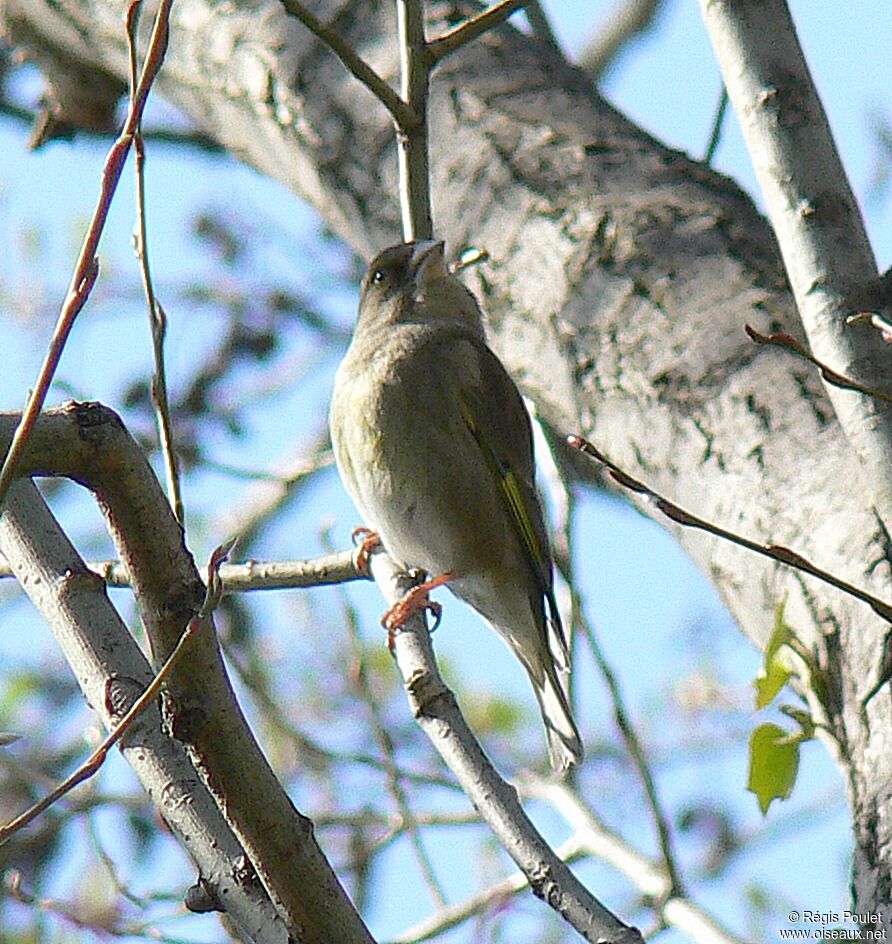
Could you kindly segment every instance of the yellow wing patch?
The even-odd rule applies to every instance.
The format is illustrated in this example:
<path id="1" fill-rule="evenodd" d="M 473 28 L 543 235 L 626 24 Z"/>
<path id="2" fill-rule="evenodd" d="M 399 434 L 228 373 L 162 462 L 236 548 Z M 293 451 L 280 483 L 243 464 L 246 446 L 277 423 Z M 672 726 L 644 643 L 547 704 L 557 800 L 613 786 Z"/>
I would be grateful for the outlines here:
<path id="1" fill-rule="evenodd" d="M 547 571 L 549 563 L 537 535 L 535 526 L 529 514 L 516 473 L 499 459 L 481 431 L 467 402 L 461 398 L 461 412 L 466 425 L 480 448 L 487 465 L 499 484 L 500 492 L 519 536 L 534 565 L 536 573 L 540 576 Z"/>

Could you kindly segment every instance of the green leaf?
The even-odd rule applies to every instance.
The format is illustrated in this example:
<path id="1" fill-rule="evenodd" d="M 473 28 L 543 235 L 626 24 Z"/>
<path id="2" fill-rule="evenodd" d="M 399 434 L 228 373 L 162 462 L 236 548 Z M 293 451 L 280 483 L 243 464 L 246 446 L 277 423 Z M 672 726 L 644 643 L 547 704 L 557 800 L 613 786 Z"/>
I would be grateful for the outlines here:
<path id="1" fill-rule="evenodd" d="M 759 676 L 754 680 L 755 694 L 755 705 L 757 709 L 761 709 L 769 705 L 784 687 L 792 673 L 779 659 L 774 659 L 764 666 Z"/>
<path id="2" fill-rule="evenodd" d="M 770 704 L 785 685 L 792 673 L 783 649 L 795 638 L 794 630 L 785 622 L 784 613 L 786 599 L 779 602 L 775 610 L 775 619 L 773 628 L 764 652 L 763 665 L 759 675 L 754 681 L 755 691 L 755 705 L 758 710 Z"/>
<path id="3" fill-rule="evenodd" d="M 755 728 L 749 741 L 750 757 L 750 767 L 747 788 L 756 795 L 762 814 L 766 814 L 771 802 L 776 799 L 787 799 L 791 794 L 798 772 L 801 735 L 792 735 L 776 724 L 766 723 Z"/>

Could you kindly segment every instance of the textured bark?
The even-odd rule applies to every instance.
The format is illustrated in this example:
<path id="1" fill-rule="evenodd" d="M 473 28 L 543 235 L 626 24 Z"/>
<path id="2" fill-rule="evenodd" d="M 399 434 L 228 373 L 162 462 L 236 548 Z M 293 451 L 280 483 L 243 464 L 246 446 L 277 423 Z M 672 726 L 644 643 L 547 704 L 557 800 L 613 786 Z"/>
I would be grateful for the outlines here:
<path id="1" fill-rule="evenodd" d="M 888 595 L 889 541 L 872 512 L 862 475 L 812 369 L 777 350 L 753 347 L 742 327 L 801 333 L 768 227 L 733 183 L 638 131 L 593 92 L 586 76 L 507 27 L 447 59 L 436 73 L 431 99 L 434 230 L 456 251 L 466 243 L 487 248 L 493 261 L 471 276 L 490 317 L 494 345 L 555 430 L 587 434 L 618 463 L 692 510 L 760 541 L 786 543 L 823 567 L 879 595 Z M 232 152 L 313 203 L 332 228 L 364 255 L 399 238 L 395 143 L 387 114 L 330 53 L 272 0 L 220 4 L 205 0 L 177 0 L 169 52 L 157 88 Z M 887 799 L 892 781 L 888 691 L 884 689 L 863 713 L 859 700 L 876 678 L 885 628 L 862 603 L 698 533 L 680 532 L 680 541 L 715 584 L 744 632 L 759 645 L 766 641 L 776 603 L 788 592 L 787 616 L 826 674 L 823 706 L 810 697 L 848 782 L 855 834 L 855 903 L 859 912 L 878 910 L 890 917 L 890 821 Z M 126 75 L 120 0 L 0 0 L 11 37 L 115 76 Z M 313 9 L 340 31 L 375 68 L 392 79 L 398 64 L 391 5 L 318 0 Z M 453 5 L 430 3 L 431 14 L 456 19 Z"/>

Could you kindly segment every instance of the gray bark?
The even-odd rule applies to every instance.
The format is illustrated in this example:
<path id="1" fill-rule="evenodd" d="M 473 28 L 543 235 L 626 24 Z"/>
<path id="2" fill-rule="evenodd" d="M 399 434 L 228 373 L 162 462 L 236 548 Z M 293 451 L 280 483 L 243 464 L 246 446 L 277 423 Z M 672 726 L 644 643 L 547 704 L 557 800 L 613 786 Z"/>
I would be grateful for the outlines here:
<path id="1" fill-rule="evenodd" d="M 774 349 L 753 347 L 743 326 L 802 334 L 769 228 L 734 183 L 649 138 L 598 97 L 585 75 L 507 26 L 446 60 L 436 72 L 431 98 L 434 231 L 455 251 L 468 243 L 488 249 L 492 262 L 470 277 L 489 315 L 494 345 L 549 424 L 558 431 L 583 433 L 632 473 L 697 513 L 758 540 L 787 544 L 819 565 L 881 596 L 888 595 L 889 540 L 870 507 L 870 492 L 813 369 Z M 177 0 L 169 53 L 157 88 L 234 154 L 277 179 L 316 207 L 327 223 L 364 256 L 399 238 L 395 145 L 387 114 L 324 47 L 271 0 L 219 4 L 206 0 Z M 892 772 L 889 693 L 885 688 L 863 713 L 859 700 L 877 677 L 886 626 L 862 603 L 700 533 L 680 531 L 679 540 L 718 588 L 742 630 L 759 646 L 767 639 L 775 605 L 788 593 L 787 616 L 825 673 L 824 702 L 809 698 L 848 783 L 855 835 L 855 906 L 890 916 L 892 823 L 885 813 Z M 121 0 L 4 0 L 0 5 L 13 40 L 27 41 L 42 57 L 64 55 L 119 79 L 127 75 Z M 378 71 L 394 79 L 398 61 L 391 5 L 318 0 L 312 8 L 339 30 Z M 431 3 L 432 14 L 445 15 L 450 5 Z M 577 474 L 591 476 L 591 468 L 576 460 Z"/>

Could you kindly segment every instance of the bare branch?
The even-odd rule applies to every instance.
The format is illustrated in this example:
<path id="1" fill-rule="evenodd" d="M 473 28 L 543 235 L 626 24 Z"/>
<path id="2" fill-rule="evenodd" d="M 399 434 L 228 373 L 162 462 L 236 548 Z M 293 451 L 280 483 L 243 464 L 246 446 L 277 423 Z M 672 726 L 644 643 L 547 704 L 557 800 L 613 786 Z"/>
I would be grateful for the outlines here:
<path id="1" fill-rule="evenodd" d="M 524 0 L 501 0 L 492 7 L 458 25 L 430 42 L 427 47 L 426 57 L 430 66 L 432 66 L 446 57 L 502 23 L 518 10 L 525 6 Z"/>
<path id="2" fill-rule="evenodd" d="M 430 194 L 430 171 L 429 167 L 427 105 L 431 67 L 427 60 L 427 48 L 424 30 L 424 13 L 422 0 L 396 0 L 401 77 L 401 96 L 418 120 L 412 128 L 397 124 L 397 146 L 399 169 L 399 189 L 403 236 L 406 241 L 432 238 L 433 234 Z"/>
<path id="3" fill-rule="evenodd" d="M 703 159 L 705 163 L 712 164 L 717 150 L 720 143 L 728 106 L 729 100 L 726 88 L 722 85 L 717 106 L 710 133 Z"/>
<path id="4" fill-rule="evenodd" d="M 881 618 L 892 624 L 892 606 L 868 593 L 818 567 L 796 552 L 783 546 L 774 544 L 759 544 L 694 515 L 665 498 L 625 472 L 601 453 L 590 443 L 576 436 L 569 436 L 568 442 L 606 467 L 614 480 L 623 487 L 649 498 L 663 514 L 682 526 L 702 530 L 814 577 L 864 602 Z"/>
<path id="5" fill-rule="evenodd" d="M 767 0 L 756 9 L 745 3 L 701 0 L 702 12 L 763 193 L 811 350 L 835 371 L 873 389 L 881 388 L 888 375 L 889 354 L 876 332 L 846 323 L 849 315 L 861 309 L 860 300 L 880 279 L 860 212 L 837 151 L 825 113 L 806 64 L 785 0 Z M 843 430 L 863 464 L 877 510 L 888 529 L 892 521 L 892 408 L 861 394 L 824 384 Z"/>
<path id="6" fill-rule="evenodd" d="M 152 680 L 85 762 L 59 784 L 48 794 L 14 819 L 0 825 L 0 846 L 6 843 L 17 832 L 28 825 L 60 799 L 81 783 L 95 775 L 102 767 L 111 748 L 118 744 L 133 725 L 141 712 L 158 696 L 162 685 L 185 650 L 187 642 L 194 637 L 204 616 L 200 614 L 189 622 L 176 646 Z"/>
<path id="7" fill-rule="evenodd" d="M 144 655 L 111 605 L 101 583 L 90 574 L 32 483 L 19 481 L 13 484 L 0 525 L 0 549 L 13 563 L 25 591 L 50 624 L 86 699 L 110 732 L 155 675 Z M 247 940 L 265 944 L 285 944 L 288 930 L 259 884 L 240 881 L 238 864 L 244 861 L 244 851 L 225 822 L 212 796 L 200 781 L 182 743 L 166 735 L 158 701 L 147 705 L 121 742 L 121 750 L 171 829 L 209 880 L 217 897 L 226 903 L 226 913 Z"/>
<path id="8" fill-rule="evenodd" d="M 508 853 L 528 878 L 533 892 L 551 906 L 588 941 L 618 944 L 642 944 L 643 939 L 637 929 L 626 926 L 591 894 L 546 843 L 525 814 L 514 789 L 500 777 L 484 754 L 458 709 L 455 697 L 442 680 L 433 655 L 429 633 L 422 615 L 417 615 L 395 634 L 394 652 L 416 719 L 477 809 Z M 375 580 L 389 604 L 395 605 L 412 585 L 406 576 L 382 551 L 371 554 L 370 565 Z"/>
<path id="9" fill-rule="evenodd" d="M 140 268 L 149 315 L 155 368 L 151 386 L 152 400 L 156 417 L 160 448 L 165 468 L 169 500 L 178 520 L 183 523 L 184 515 L 177 459 L 175 452 L 165 369 L 164 346 L 167 322 L 165 312 L 155 295 L 148 253 L 148 236 L 145 185 L 145 148 L 140 119 L 136 123 L 133 139 L 137 201 L 137 228 L 134 240 L 134 248 Z M 126 26 L 130 72 L 131 104 L 133 109 L 138 77 L 136 33 L 141 5 L 137 0 L 132 0 L 126 14 Z"/>
<path id="10" fill-rule="evenodd" d="M 616 61 L 620 52 L 635 38 L 649 29 L 662 4 L 662 0 L 617 0 L 607 23 L 601 27 L 584 48 L 578 60 L 578 64 L 587 70 L 598 83 L 609 69 Z"/>
<path id="11" fill-rule="evenodd" d="M 863 384 L 834 370 L 809 353 L 803 345 L 789 334 L 775 332 L 769 335 L 765 335 L 757 331 L 749 325 L 745 325 L 746 332 L 753 341 L 758 344 L 780 347 L 813 364 L 818 370 L 825 382 L 841 389 L 854 390 L 887 403 L 892 403 L 892 395 L 884 391 L 867 387 Z"/>
<path id="12" fill-rule="evenodd" d="M 507 899 L 529 888 L 529 880 L 523 872 L 518 871 L 480 891 L 464 901 L 443 909 L 431 917 L 407 929 L 396 937 L 390 940 L 387 944 L 420 944 L 425 941 L 434 939 L 471 918 L 501 906 Z M 555 854 L 565 863 L 572 863 L 585 856 L 585 852 L 574 836 L 555 850 Z"/>
<path id="13" fill-rule="evenodd" d="M 524 11 L 533 33 L 539 40 L 563 57 L 563 51 L 539 0 L 528 0 L 524 5 Z"/>
<path id="14" fill-rule="evenodd" d="M 574 840 L 592 855 L 612 865 L 630 880 L 646 899 L 663 903 L 659 910 L 661 918 L 669 925 L 682 931 L 698 944 L 744 944 L 741 940 L 722 927 L 714 918 L 685 897 L 671 896 L 671 881 L 666 873 L 604 825 L 571 789 L 565 784 L 529 779 L 523 785 L 524 791 L 550 803 L 574 829 Z"/>
<path id="15" fill-rule="evenodd" d="M 220 568 L 220 576 L 223 581 L 225 594 L 263 590 L 306 588 L 369 579 L 356 565 L 356 549 L 319 556 L 311 559 L 291 561 L 260 561 L 250 560 L 243 563 L 225 563 Z M 132 586 L 125 564 L 118 560 L 88 562 L 86 566 L 109 586 L 122 588 Z M 14 577 L 14 570 L 7 562 L 0 560 L 0 578 Z M 199 573 L 203 582 L 207 583 L 207 568 L 201 568 Z"/>
<path id="16" fill-rule="evenodd" d="M 333 465 L 334 459 L 326 430 L 307 451 L 297 456 L 291 456 L 274 466 L 270 474 L 256 477 L 240 498 L 214 515 L 210 526 L 218 533 L 237 535 L 242 549 L 250 546 L 270 519 L 288 503 L 301 495 L 304 488 L 313 481 L 316 473 Z"/>
<path id="17" fill-rule="evenodd" d="M 247 856 L 246 866 L 260 880 L 294 935 L 311 944 L 337 940 L 369 944 L 372 939 L 313 837 L 312 824 L 295 809 L 279 783 L 239 709 L 209 621 L 203 621 L 190 659 L 178 663 L 167 682 L 173 705 L 170 722 L 179 740 L 186 744 L 198 771 L 209 773 L 206 783 Z M 183 626 L 200 611 L 206 592 L 183 542 L 183 534 L 142 452 L 113 412 L 96 404 L 70 404 L 41 414 L 21 458 L 19 474 L 67 476 L 94 490 L 131 581 L 156 664 L 164 660 L 179 642 Z M 0 413 L 0 449 L 7 447 L 18 416 Z"/>
<path id="18" fill-rule="evenodd" d="M 669 818 L 664 811 L 648 758 L 627 708 L 619 680 L 604 652 L 594 628 L 587 617 L 584 605 L 577 588 L 581 585 L 575 567 L 577 556 L 574 543 L 577 503 L 574 491 L 568 487 L 550 453 L 546 450 L 547 463 L 545 467 L 559 524 L 559 535 L 553 546 L 556 567 L 570 591 L 570 639 L 575 645 L 579 632 L 588 645 L 606 686 L 617 727 L 643 787 L 651 812 L 663 859 L 663 865 L 675 894 L 683 894 L 683 884 L 673 844 Z"/>
<path id="19" fill-rule="evenodd" d="M 584 637 L 588 643 L 600 672 L 605 681 L 613 708 L 615 722 L 642 784 L 653 819 L 665 870 L 670 887 L 666 897 L 684 895 L 684 888 L 673 845 L 669 819 L 664 811 L 647 756 L 629 715 L 617 676 L 607 659 L 591 624 L 582 616 L 582 607 L 577 603 L 574 609 Z"/>
<path id="20" fill-rule="evenodd" d="M 334 53 L 352 75 L 368 88 L 390 113 L 398 127 L 409 129 L 419 122 L 419 117 L 379 75 L 333 30 L 319 20 L 297 0 L 281 0 L 283 6 L 288 13 L 298 19 Z"/>
<path id="21" fill-rule="evenodd" d="M 433 238 L 434 230 L 431 208 L 427 101 L 432 70 L 441 59 L 498 25 L 523 5 L 523 0 L 502 0 L 490 9 L 456 27 L 430 43 L 426 43 L 424 25 L 424 6 L 422 0 L 396 0 L 401 76 L 401 100 L 415 120 L 408 125 L 395 114 L 399 171 L 399 190 L 403 238 L 407 241 Z"/>

